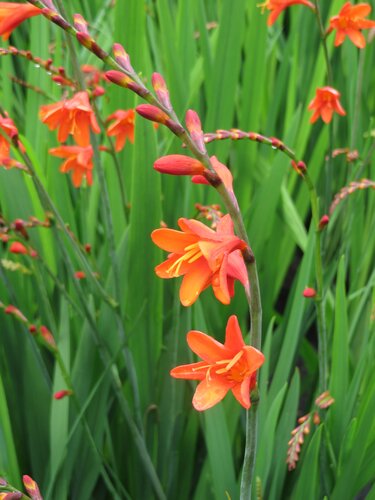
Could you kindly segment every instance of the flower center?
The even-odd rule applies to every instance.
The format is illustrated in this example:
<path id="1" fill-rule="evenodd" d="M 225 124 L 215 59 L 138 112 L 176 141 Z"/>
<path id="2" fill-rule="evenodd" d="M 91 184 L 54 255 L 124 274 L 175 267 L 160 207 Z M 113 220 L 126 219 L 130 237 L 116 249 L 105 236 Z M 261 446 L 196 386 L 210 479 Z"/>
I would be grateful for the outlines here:
<path id="1" fill-rule="evenodd" d="M 211 378 L 211 371 L 214 371 L 214 373 L 223 377 L 230 381 L 238 382 L 242 382 L 246 376 L 250 374 L 247 363 L 243 358 L 244 352 L 242 349 L 232 359 L 228 359 L 217 361 L 213 364 L 202 365 L 198 368 L 194 369 L 194 371 L 207 370 L 206 375 L 206 380 L 209 382 Z"/>
<path id="2" fill-rule="evenodd" d="M 185 253 L 178 259 L 168 268 L 168 272 L 172 277 L 176 277 L 180 276 L 180 271 L 182 264 L 186 262 L 186 263 L 191 264 L 197 260 L 203 255 L 201 251 L 198 243 L 194 243 L 184 248 Z"/>

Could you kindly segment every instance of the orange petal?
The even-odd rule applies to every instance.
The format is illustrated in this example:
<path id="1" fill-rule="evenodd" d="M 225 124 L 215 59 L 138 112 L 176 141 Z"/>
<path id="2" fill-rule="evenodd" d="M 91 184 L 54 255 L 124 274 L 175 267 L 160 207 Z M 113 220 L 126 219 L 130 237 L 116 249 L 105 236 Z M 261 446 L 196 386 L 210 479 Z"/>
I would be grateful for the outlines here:
<path id="1" fill-rule="evenodd" d="M 170 371 L 170 375 L 175 378 L 194 380 L 203 380 L 206 376 L 207 369 L 207 364 L 205 361 L 201 361 L 201 362 L 178 366 L 174 368 Z M 206 367 L 204 370 L 203 367 Z"/>
<path id="2" fill-rule="evenodd" d="M 201 222 L 193 219 L 179 218 L 178 223 L 179 227 L 186 233 L 191 233 L 197 236 L 202 239 L 212 240 L 216 240 L 220 239 L 216 232 Z"/>
<path id="3" fill-rule="evenodd" d="M 240 382 L 233 387 L 232 388 L 232 392 L 235 397 L 240 404 L 246 409 L 249 409 L 251 405 L 250 396 L 250 382 L 251 378 L 250 377 L 246 377 L 241 384 Z"/>
<path id="4" fill-rule="evenodd" d="M 221 265 L 219 271 L 215 273 L 215 274 L 212 278 L 212 287 L 216 298 L 221 302 L 227 306 L 230 302 L 230 295 L 228 285 L 227 264 L 228 260 L 228 256 L 229 255 L 225 254 L 222 260 Z"/>
<path id="5" fill-rule="evenodd" d="M 322 119 L 325 123 L 329 123 L 332 119 L 333 110 L 331 107 L 325 106 L 321 109 L 321 115 Z"/>
<path id="6" fill-rule="evenodd" d="M 367 3 L 361 3 L 351 7 L 350 16 L 351 17 L 355 17 L 359 18 L 361 17 L 365 17 L 370 13 L 372 9 L 370 5 Z"/>
<path id="7" fill-rule="evenodd" d="M 196 410 L 201 411 L 207 410 L 213 406 L 218 403 L 223 399 L 230 388 L 230 384 L 223 379 L 214 378 L 209 380 L 210 381 L 204 380 L 198 385 L 193 398 L 193 405 Z"/>
<path id="8" fill-rule="evenodd" d="M 230 253 L 228 257 L 228 276 L 229 276 L 240 281 L 245 288 L 249 288 L 249 282 L 248 275 L 245 263 L 242 254 L 240 250 L 235 251 Z"/>
<path id="9" fill-rule="evenodd" d="M 231 356 L 231 351 L 222 344 L 212 337 L 199 331 L 193 330 L 187 333 L 187 341 L 189 346 L 191 350 L 206 362 L 211 363 L 225 359 Z"/>
<path id="10" fill-rule="evenodd" d="M 174 252 L 178 253 L 183 254 L 186 247 L 196 242 L 197 238 L 193 235 L 182 232 L 177 230 L 161 228 L 161 229 L 154 230 L 151 234 L 152 241 L 160 248 L 166 251 L 170 252 Z"/>
<path id="11" fill-rule="evenodd" d="M 366 40 L 362 33 L 359 31 L 352 29 L 348 28 L 346 32 L 351 41 L 359 48 L 364 48 L 366 45 Z"/>
<path id="12" fill-rule="evenodd" d="M 217 232 L 218 234 L 229 235 L 234 235 L 234 227 L 232 219 L 229 214 L 227 214 L 221 218 L 217 224 Z"/>
<path id="13" fill-rule="evenodd" d="M 255 348 L 254 347 L 245 345 L 243 348 L 244 351 L 246 356 L 246 360 L 248 365 L 250 369 L 254 372 L 260 368 L 261 367 L 265 360 L 264 354 Z"/>
<path id="14" fill-rule="evenodd" d="M 228 320 L 226 328 L 225 347 L 235 354 L 241 350 L 245 346 L 242 334 L 237 317 L 238 316 L 232 315 Z"/>
<path id="15" fill-rule="evenodd" d="M 203 258 L 194 263 L 184 277 L 180 289 L 180 297 L 181 303 L 185 306 L 189 306 L 193 304 L 197 299 L 200 293 L 209 285 L 212 273 L 205 260 Z"/>

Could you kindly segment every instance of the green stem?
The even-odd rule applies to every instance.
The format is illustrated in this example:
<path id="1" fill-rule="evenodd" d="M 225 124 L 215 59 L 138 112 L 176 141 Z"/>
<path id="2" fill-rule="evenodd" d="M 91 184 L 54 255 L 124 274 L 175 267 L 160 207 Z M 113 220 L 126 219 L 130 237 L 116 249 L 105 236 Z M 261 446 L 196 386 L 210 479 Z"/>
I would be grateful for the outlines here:
<path id="1" fill-rule="evenodd" d="M 256 454 L 257 444 L 258 416 L 258 402 L 253 400 L 253 394 L 252 397 L 252 406 L 246 413 L 246 443 L 244 456 L 240 490 L 240 500 L 250 500 L 252 495 L 252 482 L 253 478 Z"/>
<path id="2" fill-rule="evenodd" d="M 331 65 L 329 57 L 328 49 L 326 41 L 327 36 L 326 32 L 324 28 L 319 0 L 314 0 L 315 8 L 315 12 L 319 28 L 322 45 L 327 69 L 327 82 L 329 86 L 333 86 L 333 74 Z"/>
<path id="3" fill-rule="evenodd" d="M 321 249 L 321 231 L 319 228 L 319 201 L 315 187 L 307 171 L 304 174 L 304 179 L 309 190 L 313 221 L 316 233 L 315 236 L 315 264 L 316 286 L 317 294 L 315 298 L 317 313 L 318 346 L 319 356 L 319 382 L 320 392 L 327 390 L 328 380 L 328 361 L 327 336 L 325 314 L 325 303 L 323 283 L 323 269 Z"/>

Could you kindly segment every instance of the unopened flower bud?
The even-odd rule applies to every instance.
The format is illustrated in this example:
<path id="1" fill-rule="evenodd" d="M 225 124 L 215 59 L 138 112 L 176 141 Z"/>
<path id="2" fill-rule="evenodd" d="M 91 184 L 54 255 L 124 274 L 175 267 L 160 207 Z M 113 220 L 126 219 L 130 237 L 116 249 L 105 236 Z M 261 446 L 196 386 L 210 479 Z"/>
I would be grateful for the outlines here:
<path id="1" fill-rule="evenodd" d="M 328 225 L 329 221 L 329 216 L 325 214 L 325 215 L 322 216 L 319 222 L 318 228 L 320 232 L 321 231 Z"/>
<path id="2" fill-rule="evenodd" d="M 317 293 L 315 289 L 314 288 L 306 287 L 303 292 L 303 296 L 306 298 L 313 298 L 315 297 Z"/>
<path id="3" fill-rule="evenodd" d="M 83 17 L 81 14 L 74 14 L 73 18 L 74 20 L 74 26 L 77 31 L 82 33 L 89 34 L 88 29 L 88 23 Z"/>
<path id="4" fill-rule="evenodd" d="M 158 73 L 153 73 L 152 78 L 152 84 L 156 94 L 160 102 L 168 111 L 172 109 L 171 102 L 170 104 L 169 92 L 165 81 L 163 77 Z"/>
<path id="5" fill-rule="evenodd" d="M 27 249 L 23 244 L 17 241 L 13 242 L 12 242 L 9 248 L 9 250 L 11 253 L 18 254 L 28 254 L 28 250 Z"/>
<path id="6" fill-rule="evenodd" d="M 118 43 L 113 44 L 113 49 L 114 57 L 116 61 L 123 69 L 129 73 L 134 73 L 134 70 L 131 64 L 129 55 L 127 53 L 122 45 Z"/>
<path id="7" fill-rule="evenodd" d="M 154 169 L 162 173 L 170 174 L 175 175 L 202 175 L 206 170 L 203 164 L 199 160 L 183 155 L 169 155 L 159 158 L 154 164 Z"/>
<path id="8" fill-rule="evenodd" d="M 186 125 L 190 134 L 191 138 L 197 147 L 200 152 L 204 154 L 206 150 L 203 131 L 202 130 L 200 118 L 196 112 L 192 110 L 187 110 L 185 118 Z"/>
<path id="9" fill-rule="evenodd" d="M 56 392 L 55 392 L 53 397 L 55 398 L 53 399 L 59 400 L 65 398 L 67 396 L 73 395 L 71 390 L 61 390 Z"/>

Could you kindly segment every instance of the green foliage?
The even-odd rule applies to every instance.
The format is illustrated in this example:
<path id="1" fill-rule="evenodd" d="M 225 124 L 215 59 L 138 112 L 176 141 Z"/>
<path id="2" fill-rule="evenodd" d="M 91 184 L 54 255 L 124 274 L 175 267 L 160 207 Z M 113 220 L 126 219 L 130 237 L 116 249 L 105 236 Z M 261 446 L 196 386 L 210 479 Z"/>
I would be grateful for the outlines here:
<path id="1" fill-rule="evenodd" d="M 0 261 L 0 303 L 18 307 L 31 323 L 47 325 L 57 341 L 62 364 L 36 342 L 22 322 L 0 310 L 0 475 L 19 488 L 22 473 L 34 477 L 46 499 L 156 498 L 217 499 L 238 497 L 244 442 L 244 411 L 230 395 L 218 406 L 199 416 L 190 403 L 196 384 L 169 379 L 170 368 L 193 361 L 184 336 L 194 328 L 223 339 L 227 317 L 237 314 L 244 333 L 249 325 L 248 309 L 239 284 L 230 307 L 218 303 L 209 288 L 189 310 L 180 305 L 176 280 L 158 280 L 152 269 L 166 257 L 151 241 L 149 233 L 163 222 L 176 229 L 178 217 L 196 217 L 195 203 L 221 203 L 216 191 L 184 178 L 162 176 L 151 167 L 158 156 L 185 152 L 164 126 L 155 131 L 151 123 L 136 117 L 135 141 L 117 155 L 119 172 L 109 154 L 100 151 L 95 160 L 93 187 L 73 188 L 69 176 L 57 171 L 61 162 L 48 154 L 49 148 L 58 146 L 56 135 L 37 119 L 39 106 L 62 99 L 63 91 L 43 69 L 17 56 L 1 55 L 0 105 L 15 121 L 38 178 L 64 223 L 51 216 L 52 226 L 29 229 L 29 244 L 38 251 L 39 259 L 9 253 L 7 245 L 1 246 L 0 257 L 31 268 L 31 275 L 9 270 Z M 319 391 L 317 320 L 313 300 L 302 297 L 304 286 L 315 286 L 314 261 L 316 230 L 312 223 L 308 190 L 285 154 L 259 143 L 247 140 L 212 142 L 207 151 L 232 169 L 235 189 L 258 265 L 262 297 L 266 363 L 260 372 L 259 435 L 254 488 L 263 498 L 278 499 L 375 497 L 375 375 L 374 371 L 375 197 L 371 189 L 355 192 L 339 204 L 322 236 L 329 365 L 329 389 L 336 402 L 328 409 L 319 411 L 322 424 L 312 425 L 295 471 L 287 472 L 286 451 L 297 418 L 311 411 Z M 327 213 L 335 193 L 354 179 L 375 178 L 374 145 L 374 41 L 360 52 L 348 41 L 334 49 L 332 35 L 327 40 L 334 78 L 348 117 L 335 117 L 332 125 L 310 124 L 307 107 L 317 88 L 326 84 L 324 57 L 314 14 L 304 6 L 292 6 L 270 30 L 254 0 L 76 0 L 64 3 L 70 20 L 75 12 L 83 13 L 97 42 L 109 52 L 114 41 L 123 43 L 137 72 L 150 89 L 152 72 L 159 71 L 165 79 L 180 122 L 189 107 L 199 112 L 205 132 L 235 128 L 280 138 L 304 160 L 318 189 L 321 214 Z M 11 44 L 64 67 L 69 76 L 75 76 L 74 61 L 109 69 L 73 39 L 71 52 L 64 33 L 41 16 L 30 19 L 12 33 Z M 7 222 L 34 216 L 42 220 L 51 209 L 30 175 L 0 167 L 0 213 Z M 101 123 L 115 110 L 132 108 L 142 100 L 130 91 L 103 83 L 107 93 L 96 102 Z M 359 158 L 350 164 L 343 154 L 327 160 L 330 148 L 358 149 Z M 67 388 L 66 368 L 75 396 L 56 401 L 53 392 Z M 85 262 L 100 278 L 75 279 Z M 343 2 L 336 0 L 323 9 L 325 19 L 338 12 Z M 24 81 L 29 87 L 10 80 L 10 75 Z M 82 251 L 85 243 L 91 244 L 91 254 Z M 117 303 L 113 308 L 105 299 L 109 296 Z M 104 133 L 99 144 L 110 145 Z"/>

